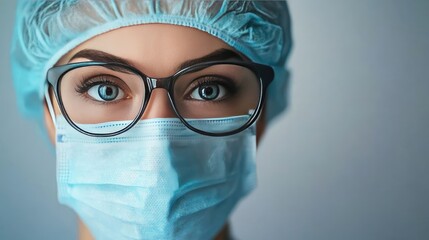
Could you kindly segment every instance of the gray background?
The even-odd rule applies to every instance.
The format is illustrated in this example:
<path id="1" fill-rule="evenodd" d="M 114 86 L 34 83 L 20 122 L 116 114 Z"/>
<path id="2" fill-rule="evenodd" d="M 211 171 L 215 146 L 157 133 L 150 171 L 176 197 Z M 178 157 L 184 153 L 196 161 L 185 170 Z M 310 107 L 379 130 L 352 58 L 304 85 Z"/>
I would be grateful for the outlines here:
<path id="1" fill-rule="evenodd" d="M 259 187 L 239 206 L 232 218 L 234 232 L 239 239 L 290 239 L 294 240 L 321 239 L 429 239 L 429 68 L 429 1 L 374 0 L 335 0 L 315 1 L 289 0 L 293 21 L 293 30 L 295 43 L 290 63 L 293 73 L 290 92 L 290 106 L 288 112 L 270 126 L 258 152 Z M 8 55 L 14 8 L 14 2 L 0 1 L 0 69 L 1 73 L 0 88 L 0 148 L 0 239 L 76 239 L 75 215 L 69 210 L 56 202 L 55 163 L 52 149 L 43 140 L 35 124 L 22 119 L 17 111 L 9 68 Z"/>

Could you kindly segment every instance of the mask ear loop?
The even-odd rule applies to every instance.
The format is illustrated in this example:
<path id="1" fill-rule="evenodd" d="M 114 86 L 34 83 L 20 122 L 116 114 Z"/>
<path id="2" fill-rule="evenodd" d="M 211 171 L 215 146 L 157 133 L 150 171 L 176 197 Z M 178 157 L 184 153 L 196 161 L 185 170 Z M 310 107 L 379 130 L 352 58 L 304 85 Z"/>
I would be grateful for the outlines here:
<path id="1" fill-rule="evenodd" d="M 44 96 L 47 104 L 48 110 L 54 125 L 54 127 L 57 127 L 56 122 L 55 114 L 54 112 L 52 103 L 49 92 L 49 85 L 47 84 L 45 84 L 45 87 Z"/>

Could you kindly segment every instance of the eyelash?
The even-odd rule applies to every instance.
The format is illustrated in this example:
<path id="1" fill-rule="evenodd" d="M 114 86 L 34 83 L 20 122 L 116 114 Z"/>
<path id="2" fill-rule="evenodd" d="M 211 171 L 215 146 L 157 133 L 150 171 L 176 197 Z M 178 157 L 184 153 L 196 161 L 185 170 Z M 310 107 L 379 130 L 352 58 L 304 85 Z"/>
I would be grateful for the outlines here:
<path id="1" fill-rule="evenodd" d="M 117 84 L 112 81 L 107 79 L 107 76 L 98 76 L 93 78 L 87 79 L 82 79 L 79 84 L 80 85 L 76 86 L 75 91 L 81 94 L 83 94 L 85 93 L 92 87 L 99 84 L 107 84 L 119 87 Z"/>

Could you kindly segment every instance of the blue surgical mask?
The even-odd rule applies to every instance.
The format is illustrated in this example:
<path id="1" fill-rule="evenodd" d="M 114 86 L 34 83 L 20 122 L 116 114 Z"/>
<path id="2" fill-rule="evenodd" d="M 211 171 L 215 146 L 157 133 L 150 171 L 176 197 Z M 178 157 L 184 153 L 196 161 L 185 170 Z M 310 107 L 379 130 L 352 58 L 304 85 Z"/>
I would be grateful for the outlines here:
<path id="1" fill-rule="evenodd" d="M 89 228 L 96 239 L 211 239 L 221 230 L 234 207 L 240 199 L 255 187 L 256 180 L 255 163 L 256 141 L 254 125 L 240 133 L 224 137 L 211 137 L 198 134 L 188 129 L 177 119 L 156 119 L 142 120 L 130 130 L 118 136 L 106 138 L 89 137 L 78 132 L 68 124 L 61 115 L 57 120 L 57 176 L 59 201 L 73 209 Z M 205 124 L 216 128 L 229 127 L 235 124 L 240 125 L 247 117 L 222 118 L 221 119 L 195 120 L 195 124 Z M 109 122 L 85 127 L 102 128 L 112 128 L 122 122 Z"/>

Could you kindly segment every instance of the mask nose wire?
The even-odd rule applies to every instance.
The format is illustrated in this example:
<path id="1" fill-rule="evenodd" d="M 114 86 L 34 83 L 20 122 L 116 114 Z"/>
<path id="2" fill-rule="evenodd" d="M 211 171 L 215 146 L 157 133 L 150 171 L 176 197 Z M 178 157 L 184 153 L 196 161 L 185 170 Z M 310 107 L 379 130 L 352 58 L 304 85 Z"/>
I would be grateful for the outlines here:
<path id="1" fill-rule="evenodd" d="M 47 104 L 48 110 L 50 115 L 55 128 L 57 127 L 56 123 L 56 119 L 55 114 L 54 112 L 52 103 L 49 92 L 49 86 L 46 82 L 45 87 L 44 96 Z"/>

